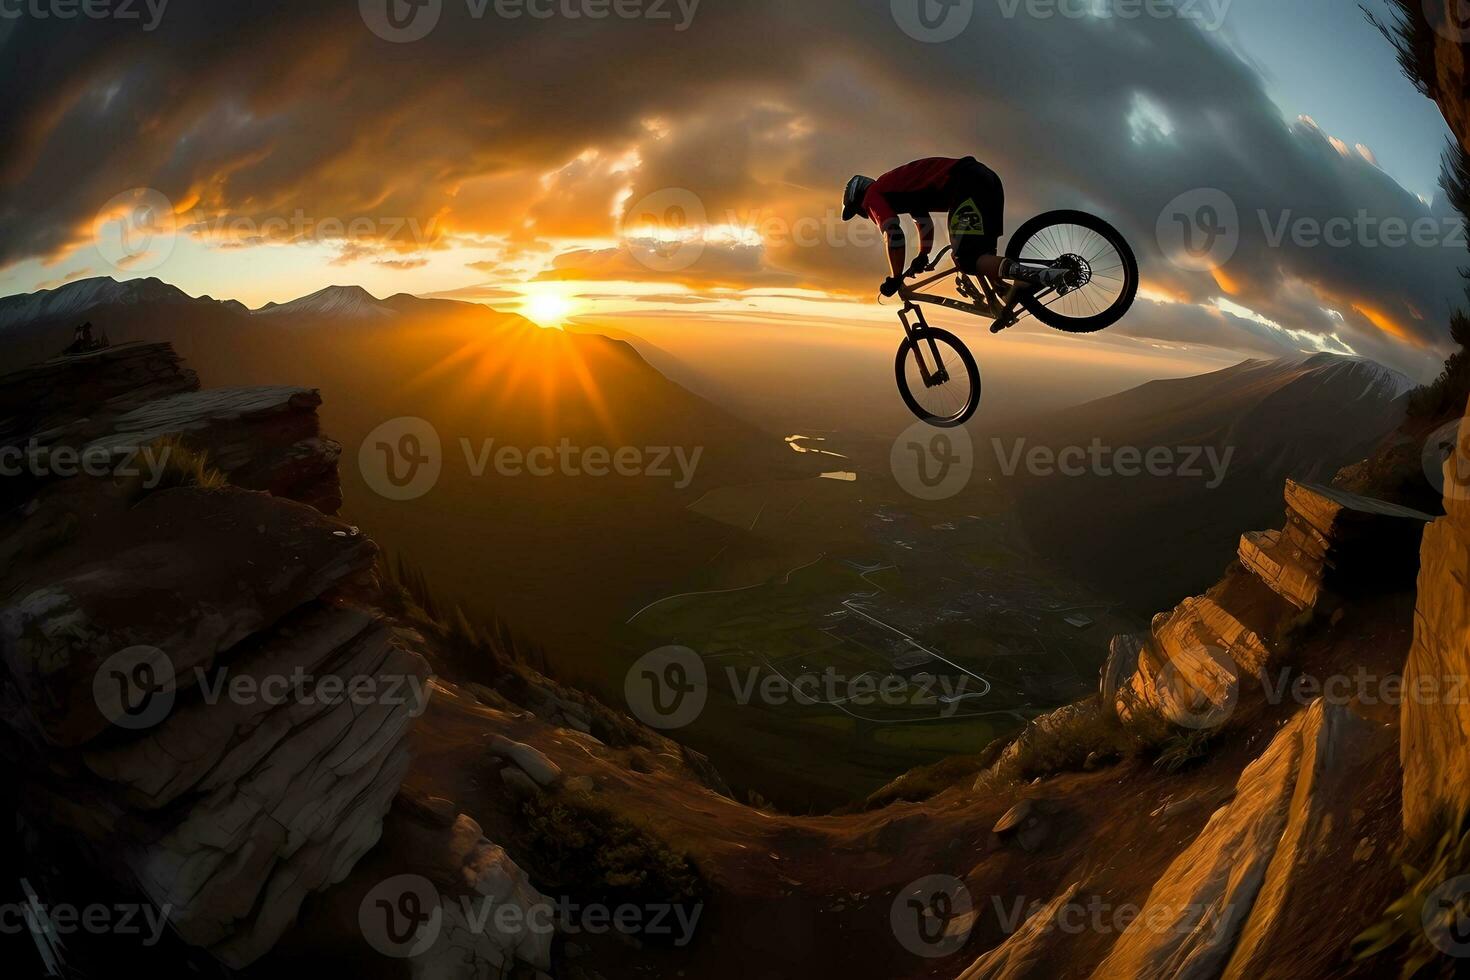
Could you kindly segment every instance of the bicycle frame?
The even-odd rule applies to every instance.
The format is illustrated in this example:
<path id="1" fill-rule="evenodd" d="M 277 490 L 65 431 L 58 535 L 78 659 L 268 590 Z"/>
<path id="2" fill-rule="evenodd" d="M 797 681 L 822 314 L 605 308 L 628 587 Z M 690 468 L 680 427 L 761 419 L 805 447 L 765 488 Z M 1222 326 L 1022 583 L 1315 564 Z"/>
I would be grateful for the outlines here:
<path id="1" fill-rule="evenodd" d="M 947 245 L 925 271 L 935 273 L 914 283 L 901 286 L 897 295 L 906 302 L 900 317 L 908 331 L 913 334 L 903 313 L 916 314 L 920 328 L 928 326 L 915 303 L 927 303 L 994 320 L 992 331 L 996 333 L 1015 324 L 1019 318 L 1017 311 L 1019 290 L 1013 285 L 1003 297 L 993 286 L 986 276 L 978 275 L 973 278 L 953 264 L 944 271 L 933 272 L 950 249 Z M 919 291 L 925 287 L 951 277 L 961 284 L 960 292 L 975 298 L 968 302 L 958 298 Z M 1021 260 L 1031 264 L 1048 265 L 1047 260 Z M 1044 297 L 1053 291 L 1049 289 L 1037 293 L 1037 297 Z"/>

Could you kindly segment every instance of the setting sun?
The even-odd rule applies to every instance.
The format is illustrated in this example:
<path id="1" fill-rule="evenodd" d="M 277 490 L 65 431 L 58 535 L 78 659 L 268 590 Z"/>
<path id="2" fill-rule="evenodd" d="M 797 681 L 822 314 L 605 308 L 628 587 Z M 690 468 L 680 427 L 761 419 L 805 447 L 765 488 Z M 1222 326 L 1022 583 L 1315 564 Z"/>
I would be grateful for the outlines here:
<path id="1" fill-rule="evenodd" d="M 549 292 L 528 296 L 523 305 L 523 314 L 542 327 L 557 327 L 575 311 L 576 307 L 573 301 L 564 295 Z"/>

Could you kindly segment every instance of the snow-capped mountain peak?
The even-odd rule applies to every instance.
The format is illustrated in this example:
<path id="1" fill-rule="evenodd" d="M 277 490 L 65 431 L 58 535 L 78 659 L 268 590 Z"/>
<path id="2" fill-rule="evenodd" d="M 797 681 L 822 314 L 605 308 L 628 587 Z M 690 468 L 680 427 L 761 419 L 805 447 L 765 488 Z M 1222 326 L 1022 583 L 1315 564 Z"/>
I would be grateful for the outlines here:
<path id="1" fill-rule="evenodd" d="M 1309 356 L 1302 362 L 1303 366 L 1320 377 L 1350 377 L 1363 385 L 1362 398 L 1381 397 L 1391 402 L 1418 387 L 1417 383 L 1407 376 L 1368 358 L 1325 352 Z"/>
<path id="2" fill-rule="evenodd" d="M 186 301 L 190 298 L 178 288 L 154 278 L 119 281 L 106 276 L 78 280 L 50 289 L 0 299 L 0 329 L 16 324 L 71 318 L 99 306 Z"/>
<path id="3" fill-rule="evenodd" d="M 373 296 L 361 286 L 340 286 L 334 285 L 283 304 L 272 303 L 252 312 L 258 316 L 291 315 L 305 315 L 364 319 L 396 316 L 396 311 L 389 305 Z"/>

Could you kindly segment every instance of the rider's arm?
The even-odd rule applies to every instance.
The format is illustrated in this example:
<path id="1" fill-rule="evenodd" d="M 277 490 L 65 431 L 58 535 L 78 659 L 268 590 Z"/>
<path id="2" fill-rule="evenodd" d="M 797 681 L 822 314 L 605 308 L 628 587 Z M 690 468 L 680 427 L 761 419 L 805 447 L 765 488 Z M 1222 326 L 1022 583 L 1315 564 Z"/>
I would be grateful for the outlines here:
<path id="1" fill-rule="evenodd" d="M 905 269 L 906 249 L 906 241 L 899 217 L 882 195 L 870 192 L 867 199 L 870 216 L 883 234 L 888 248 L 891 276 L 895 278 L 901 277 Z"/>
<path id="2" fill-rule="evenodd" d="M 935 233 L 935 226 L 931 215 L 927 213 L 922 213 L 912 215 L 920 235 L 919 254 L 925 256 L 929 255 L 933 248 Z"/>

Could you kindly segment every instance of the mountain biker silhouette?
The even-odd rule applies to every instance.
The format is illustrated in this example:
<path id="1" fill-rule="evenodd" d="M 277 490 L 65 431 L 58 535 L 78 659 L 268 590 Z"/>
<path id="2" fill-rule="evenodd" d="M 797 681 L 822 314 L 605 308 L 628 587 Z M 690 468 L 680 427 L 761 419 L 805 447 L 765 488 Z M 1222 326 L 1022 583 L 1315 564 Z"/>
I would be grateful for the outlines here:
<path id="1" fill-rule="evenodd" d="M 886 238 L 889 255 L 890 276 L 880 285 L 880 294 L 890 297 L 897 293 L 903 280 L 926 271 L 934 241 L 933 213 L 946 213 L 956 264 L 962 272 L 982 275 L 1004 291 L 1003 280 L 1011 280 L 1027 288 L 1055 287 L 1064 283 L 1067 274 L 1063 270 L 1031 268 L 997 256 L 999 237 L 1003 232 L 1005 198 L 1002 180 L 989 168 L 971 156 L 959 159 L 936 157 L 917 160 L 892 170 L 875 180 L 861 175 L 852 176 L 844 191 L 843 220 L 864 216 L 875 222 Z M 910 215 L 919 231 L 919 253 L 905 269 L 907 246 L 899 216 Z"/>

